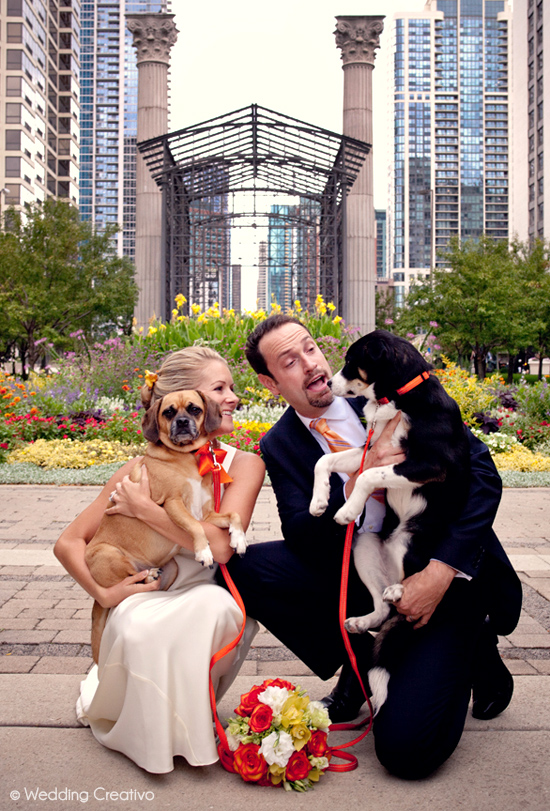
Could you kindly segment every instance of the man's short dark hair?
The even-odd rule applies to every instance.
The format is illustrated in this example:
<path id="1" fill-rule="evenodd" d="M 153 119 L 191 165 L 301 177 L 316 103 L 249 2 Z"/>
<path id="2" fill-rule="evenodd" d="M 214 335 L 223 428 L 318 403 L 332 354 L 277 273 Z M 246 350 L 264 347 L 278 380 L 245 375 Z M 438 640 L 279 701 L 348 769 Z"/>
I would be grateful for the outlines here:
<path id="1" fill-rule="evenodd" d="M 275 314 L 258 323 L 252 333 L 248 336 L 245 347 L 245 353 L 248 361 L 257 374 L 263 374 L 273 378 L 273 376 L 269 370 L 262 354 L 259 349 L 259 344 L 262 338 L 271 331 L 280 327 L 288 323 L 294 323 L 304 328 L 307 332 L 311 334 L 308 328 L 298 318 L 284 314 Z"/>

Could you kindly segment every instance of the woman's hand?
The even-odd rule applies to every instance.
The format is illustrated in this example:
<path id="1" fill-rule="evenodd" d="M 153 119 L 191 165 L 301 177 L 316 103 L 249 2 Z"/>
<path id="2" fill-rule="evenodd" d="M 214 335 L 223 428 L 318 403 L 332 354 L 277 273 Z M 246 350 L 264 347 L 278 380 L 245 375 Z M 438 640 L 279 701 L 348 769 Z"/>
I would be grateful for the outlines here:
<path id="1" fill-rule="evenodd" d="M 114 515 L 118 514 L 133 518 L 140 518 L 152 504 L 151 493 L 146 465 L 141 465 L 141 478 L 139 482 L 133 482 L 127 474 L 120 482 L 119 481 L 116 485 L 110 496 L 111 506 L 104 511 L 108 515 Z"/>
<path id="2" fill-rule="evenodd" d="M 146 569 L 128 577 L 113 586 L 106 588 L 99 588 L 99 593 L 96 598 L 103 608 L 112 608 L 120 604 L 124 599 L 135 594 L 140 593 L 159 590 L 160 586 L 160 579 L 147 583 L 143 582 L 150 571 Z"/>

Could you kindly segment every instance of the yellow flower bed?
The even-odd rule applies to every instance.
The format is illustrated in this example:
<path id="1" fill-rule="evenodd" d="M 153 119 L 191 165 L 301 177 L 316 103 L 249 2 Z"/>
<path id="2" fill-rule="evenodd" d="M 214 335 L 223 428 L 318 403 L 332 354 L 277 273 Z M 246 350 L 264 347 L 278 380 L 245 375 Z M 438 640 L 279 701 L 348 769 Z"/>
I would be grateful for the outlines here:
<path id="1" fill-rule="evenodd" d="M 34 443 L 30 443 L 23 448 L 10 452 L 7 457 L 7 462 L 12 464 L 28 462 L 47 469 L 60 468 L 82 469 L 94 465 L 125 461 L 143 453 L 145 449 L 144 445 L 130 445 L 97 439 L 86 441 L 76 441 L 69 439 L 60 439 L 52 440 L 38 439 Z"/>
<path id="2" fill-rule="evenodd" d="M 538 453 L 534 453 L 522 446 L 518 446 L 512 450 L 505 452 L 496 454 L 492 457 L 498 470 L 528 472 L 550 472 L 550 457 Z"/>
<path id="3" fill-rule="evenodd" d="M 436 370 L 436 374 L 447 393 L 458 403 L 464 421 L 470 425 L 475 424 L 473 413 L 487 411 L 494 401 L 495 396 L 491 388 L 492 382 L 488 379 L 481 381 L 474 375 L 470 375 L 467 371 L 463 369 L 443 355 L 442 358 L 446 365 L 445 369 Z"/>

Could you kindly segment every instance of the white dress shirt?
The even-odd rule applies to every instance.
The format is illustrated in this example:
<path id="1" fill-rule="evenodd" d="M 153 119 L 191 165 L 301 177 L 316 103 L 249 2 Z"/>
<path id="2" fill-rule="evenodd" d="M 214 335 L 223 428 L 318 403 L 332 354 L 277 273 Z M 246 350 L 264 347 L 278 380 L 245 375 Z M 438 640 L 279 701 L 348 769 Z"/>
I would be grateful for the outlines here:
<path id="1" fill-rule="evenodd" d="M 337 396 L 322 416 L 327 422 L 329 427 L 337 433 L 353 447 L 360 447 L 364 445 L 366 438 L 365 426 L 361 422 L 358 416 L 346 399 Z M 363 521 L 358 527 L 359 531 L 365 531 L 380 532 L 386 512 L 385 505 L 370 497 L 366 503 Z M 325 453 L 331 453 L 327 440 L 317 430 L 309 428 L 312 418 L 305 417 L 296 412 L 299 418 L 314 437 Z M 344 483 L 350 478 L 346 473 L 339 473 Z"/>

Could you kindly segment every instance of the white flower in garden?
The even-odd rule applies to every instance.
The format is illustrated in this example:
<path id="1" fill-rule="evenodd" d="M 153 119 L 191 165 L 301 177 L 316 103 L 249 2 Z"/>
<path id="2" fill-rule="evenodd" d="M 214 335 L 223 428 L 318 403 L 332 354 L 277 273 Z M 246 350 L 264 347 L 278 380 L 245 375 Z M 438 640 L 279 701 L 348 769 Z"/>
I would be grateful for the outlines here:
<path id="1" fill-rule="evenodd" d="M 284 704 L 289 696 L 289 692 L 287 688 L 275 687 L 268 686 L 263 692 L 258 695 L 258 700 L 271 708 L 274 716 L 280 715 Z"/>
<path id="2" fill-rule="evenodd" d="M 274 731 L 263 739 L 260 748 L 260 753 L 269 765 L 275 764 L 281 767 L 285 767 L 289 760 L 295 749 L 291 735 L 283 731 Z M 276 690 L 282 688 L 272 688 Z"/>

